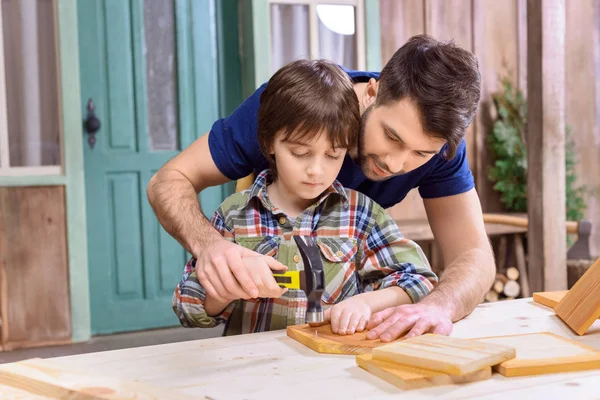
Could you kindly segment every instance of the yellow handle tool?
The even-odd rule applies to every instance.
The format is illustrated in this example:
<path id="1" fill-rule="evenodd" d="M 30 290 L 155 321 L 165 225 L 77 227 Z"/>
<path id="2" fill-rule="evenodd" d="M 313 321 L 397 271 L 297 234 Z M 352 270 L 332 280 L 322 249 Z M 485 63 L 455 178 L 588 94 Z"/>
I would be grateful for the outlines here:
<path id="1" fill-rule="evenodd" d="M 301 287 L 300 282 L 300 271 L 288 271 L 284 273 L 274 273 L 273 275 L 280 287 L 285 287 L 289 289 L 293 289 L 300 290 Z"/>

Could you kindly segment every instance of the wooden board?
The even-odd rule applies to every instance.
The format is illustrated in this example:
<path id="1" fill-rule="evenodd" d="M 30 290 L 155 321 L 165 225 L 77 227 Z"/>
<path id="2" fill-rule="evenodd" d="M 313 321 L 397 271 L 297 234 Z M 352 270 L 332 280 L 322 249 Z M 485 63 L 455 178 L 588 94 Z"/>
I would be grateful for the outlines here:
<path id="1" fill-rule="evenodd" d="M 434 386 L 465 383 L 488 379 L 492 376 L 492 371 L 491 367 L 487 367 L 481 370 L 462 376 L 454 376 L 435 371 L 419 368 L 378 360 L 373 360 L 371 354 L 356 355 L 356 361 L 359 366 L 374 375 L 404 390 L 415 389 Z"/>
<path id="2" fill-rule="evenodd" d="M 344 336 L 338 335 L 331 331 L 331 325 L 329 324 L 318 327 L 311 327 L 307 325 L 302 325 L 288 326 L 286 329 L 287 336 L 299 342 L 317 352 L 329 354 L 344 354 L 355 355 L 369 353 L 374 347 L 385 345 L 390 343 L 380 341 L 379 339 L 373 340 L 366 339 L 366 331 Z"/>
<path id="3" fill-rule="evenodd" d="M 570 327 L 579 335 L 583 335 L 600 315 L 600 257 L 575 284 L 555 307 L 556 314 Z"/>
<path id="4" fill-rule="evenodd" d="M 554 309 L 554 308 L 566 294 L 568 290 L 559 291 L 537 292 L 533 293 L 533 300 L 538 303 Z"/>
<path id="5" fill-rule="evenodd" d="M 517 357 L 495 366 L 494 370 L 507 377 L 537 375 L 564 372 L 571 372 L 595 369 L 600 369 L 600 350 L 585 345 L 576 341 L 549 332 L 476 339 L 486 343 L 507 345 L 515 348 L 517 352 Z"/>
<path id="6" fill-rule="evenodd" d="M 566 221 L 565 204 L 566 200 L 565 155 L 565 120 L 564 116 L 565 96 L 565 23 L 564 8 L 565 0 L 547 0 L 543 2 L 527 1 L 527 66 L 528 70 L 527 109 L 527 192 L 529 228 L 527 237 L 529 260 L 529 281 L 532 291 L 567 290 L 566 247 Z"/>
<path id="7" fill-rule="evenodd" d="M 184 398 L 182 394 L 171 390 L 160 389 L 141 383 L 124 381 L 116 378 L 83 373 L 78 367 L 77 370 L 60 367 L 46 360 L 38 359 L 31 359 L 14 363 L 0 365 L 0 385 L 10 386 L 35 395 L 39 395 L 57 399 L 67 398 L 72 399 L 177 399 Z"/>
<path id="8" fill-rule="evenodd" d="M 452 375 L 465 375 L 502 362 L 514 358 L 516 354 L 515 348 L 503 345 L 480 342 L 470 339 L 465 339 L 432 334 L 427 334 L 419 337 L 415 337 L 374 348 L 372 352 L 374 359 L 393 362 L 437 371 Z"/>
<path id="9" fill-rule="evenodd" d="M 64 343 L 71 340 L 71 316 L 65 213 L 65 194 L 63 185 L 54 187 L 0 187 L 0 284 L 2 295 L 2 338 L 6 350 L 22 347 L 34 346 L 38 343 Z"/>

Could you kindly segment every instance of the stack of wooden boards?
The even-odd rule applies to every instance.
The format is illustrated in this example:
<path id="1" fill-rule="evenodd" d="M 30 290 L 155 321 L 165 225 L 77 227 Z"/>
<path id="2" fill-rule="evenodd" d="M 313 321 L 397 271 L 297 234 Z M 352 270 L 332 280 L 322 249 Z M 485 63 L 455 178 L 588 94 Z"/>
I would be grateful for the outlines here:
<path id="1" fill-rule="evenodd" d="M 495 371 L 506 377 L 526 376 L 552 373 L 580 371 L 600 368 L 600 351 L 577 342 L 551 333 L 540 333 L 472 339 L 464 339 L 430 334 L 391 343 L 374 348 L 371 354 L 356 355 L 356 361 L 360 367 L 404 390 L 440 385 L 465 383 L 489 379 Z"/>
<path id="2" fill-rule="evenodd" d="M 472 382 L 487 379 L 495 372 L 507 377 L 536 375 L 552 373 L 581 371 L 600 368 L 600 350 L 585 345 L 577 341 L 548 332 L 468 339 L 456 338 L 430 334 L 414 338 L 402 339 L 388 344 L 375 340 L 367 340 L 363 332 L 343 337 L 332 333 L 329 324 L 317 328 L 301 325 L 287 328 L 287 335 L 319 353 L 348 354 L 355 355 L 357 364 L 371 373 L 403 389 L 411 389 L 431 386 Z M 569 291 L 534 293 L 533 297 L 536 302 L 552 307 L 560 318 L 579 335 L 583 335 L 600 315 L 600 259 L 598 259 Z"/>
<path id="3" fill-rule="evenodd" d="M 402 389 L 412 389 L 440 385 L 465 383 L 488 379 L 496 372 L 507 377 L 578 371 L 600 368 L 600 350 L 582 344 L 576 341 L 547 332 L 528 334 L 466 339 L 429 334 L 409 339 L 403 339 L 387 344 L 377 340 L 367 340 L 364 333 L 342 336 L 332 333 L 330 324 L 315 328 L 306 325 L 287 327 L 288 336 L 319 353 L 355 355 L 357 364 L 364 369 Z"/>

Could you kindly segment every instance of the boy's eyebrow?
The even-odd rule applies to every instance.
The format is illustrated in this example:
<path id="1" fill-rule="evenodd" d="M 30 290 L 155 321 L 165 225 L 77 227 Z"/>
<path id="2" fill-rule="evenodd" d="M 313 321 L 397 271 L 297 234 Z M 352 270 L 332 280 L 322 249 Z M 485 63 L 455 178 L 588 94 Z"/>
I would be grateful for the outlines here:
<path id="1" fill-rule="evenodd" d="M 399 142 L 404 143 L 405 143 L 402 139 L 401 137 L 393 128 L 382 121 L 381 124 L 383 129 L 396 138 Z M 422 153 L 431 154 L 437 154 L 438 152 L 434 150 L 435 151 L 427 150 L 414 150 L 414 151 Z"/>
<path id="2" fill-rule="evenodd" d="M 305 142 L 298 141 L 291 139 L 287 139 L 283 141 L 294 145 L 309 146 L 309 144 Z"/>

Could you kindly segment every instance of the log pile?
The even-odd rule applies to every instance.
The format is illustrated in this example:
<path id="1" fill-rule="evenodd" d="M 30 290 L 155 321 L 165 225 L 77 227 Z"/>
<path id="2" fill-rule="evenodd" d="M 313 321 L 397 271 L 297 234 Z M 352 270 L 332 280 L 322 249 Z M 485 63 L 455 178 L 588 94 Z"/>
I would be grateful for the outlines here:
<path id="1" fill-rule="evenodd" d="M 484 298 L 486 302 L 491 302 L 514 299 L 519 297 L 521 293 L 521 286 L 519 282 L 519 270 L 514 267 L 508 267 L 504 273 L 498 273 L 496 276 L 496 280 Z"/>

